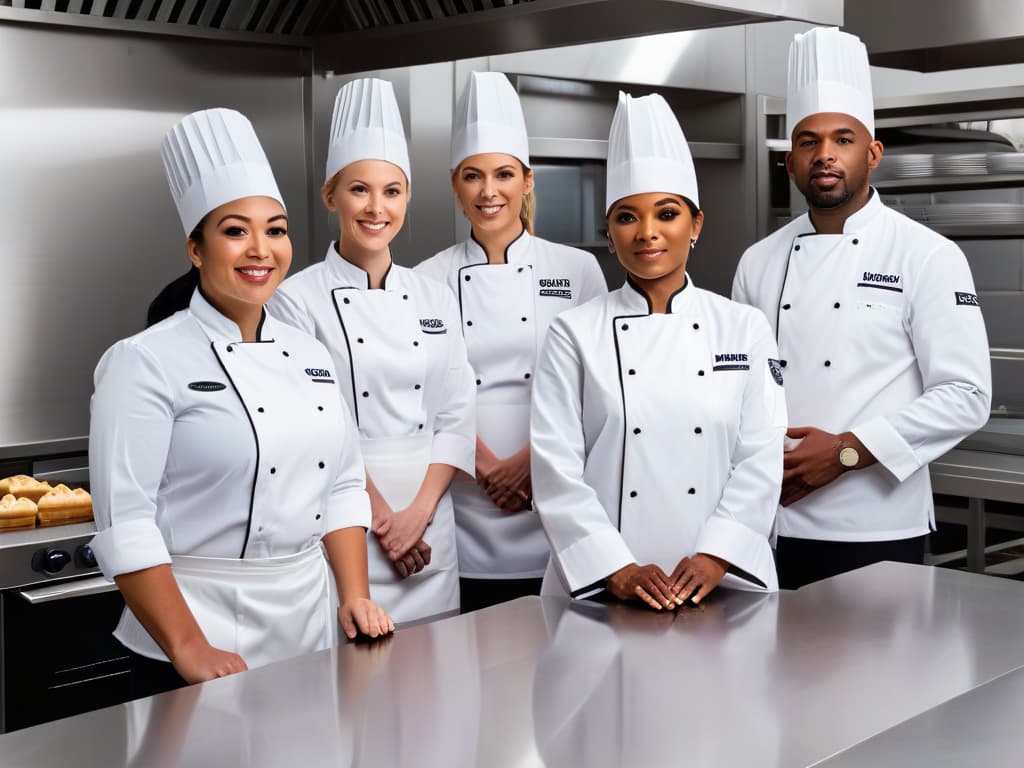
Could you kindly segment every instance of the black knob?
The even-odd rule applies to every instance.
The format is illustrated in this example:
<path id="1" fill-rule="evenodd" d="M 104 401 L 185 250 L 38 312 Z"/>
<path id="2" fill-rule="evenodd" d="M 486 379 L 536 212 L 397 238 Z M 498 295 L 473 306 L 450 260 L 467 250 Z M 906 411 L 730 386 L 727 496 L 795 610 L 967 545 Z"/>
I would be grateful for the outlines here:
<path id="1" fill-rule="evenodd" d="M 97 561 L 94 553 L 89 545 L 83 544 L 78 547 L 75 552 L 75 561 L 78 566 L 84 568 L 92 568 L 97 567 Z"/>
<path id="2" fill-rule="evenodd" d="M 67 565 L 71 562 L 71 555 L 65 550 L 48 547 L 37 551 L 33 554 L 32 565 L 33 570 L 51 575 L 57 574 Z"/>

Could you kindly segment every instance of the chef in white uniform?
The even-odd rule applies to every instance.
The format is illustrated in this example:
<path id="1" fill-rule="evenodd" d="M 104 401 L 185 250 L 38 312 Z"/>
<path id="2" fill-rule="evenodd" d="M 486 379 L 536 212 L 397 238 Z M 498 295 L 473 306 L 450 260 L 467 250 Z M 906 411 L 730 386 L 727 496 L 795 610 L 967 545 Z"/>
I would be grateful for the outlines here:
<path id="1" fill-rule="evenodd" d="M 339 221 L 339 238 L 328 247 L 325 259 L 285 281 L 269 309 L 281 319 L 317 336 L 330 350 L 345 403 L 358 427 L 373 512 L 372 536 L 368 544 L 371 594 L 399 623 L 458 611 L 458 570 L 453 513 L 448 488 L 457 469 L 473 473 L 475 424 L 473 375 L 466 356 L 456 301 L 447 286 L 393 263 L 389 246 L 403 224 L 410 192 L 410 166 L 402 122 L 391 83 L 376 79 L 358 79 L 343 86 L 336 97 L 322 199 Z"/>
<path id="2" fill-rule="evenodd" d="M 629 275 L 623 288 L 558 316 L 551 325 L 537 368 L 531 418 L 533 497 L 554 553 L 542 591 L 584 597 L 605 589 L 620 600 L 640 600 L 655 609 L 670 609 L 692 598 L 696 603 L 719 584 L 749 590 L 776 590 L 776 575 L 769 543 L 781 478 L 782 443 L 786 421 L 784 396 L 774 340 L 763 314 L 696 287 L 684 270 L 703 223 L 693 162 L 682 131 L 666 102 L 658 94 L 635 99 L 621 93 L 610 133 L 606 203 L 609 243 Z"/>
<path id="3" fill-rule="evenodd" d="M 200 283 L 187 309 L 109 348 L 96 368 L 90 430 L 90 473 L 98 533 L 91 544 L 104 575 L 116 581 L 128 605 L 114 634 L 132 654 L 134 692 L 142 696 L 331 646 L 338 619 L 350 638 L 359 630 L 374 637 L 394 629 L 385 612 L 369 601 L 365 540 L 370 511 L 354 428 L 340 400 L 338 378 L 327 350 L 313 338 L 266 316 L 263 306 L 288 269 L 292 257 L 284 205 L 267 160 L 248 119 L 233 110 L 213 109 L 188 115 L 167 134 L 161 153 Z M 343 603 L 337 618 L 331 610 L 329 584 L 331 570 Z"/>
<path id="4" fill-rule="evenodd" d="M 884 148 L 875 140 L 871 83 L 866 50 L 858 38 L 835 29 L 818 28 L 797 36 L 790 49 L 787 116 L 793 142 L 786 167 L 811 210 L 747 250 L 738 266 L 732 298 L 760 308 L 774 328 L 784 369 L 791 427 L 778 520 L 777 555 L 781 586 L 791 588 L 885 559 L 922 563 L 925 536 L 935 524 L 928 465 L 985 423 L 990 409 L 991 377 L 987 336 L 970 269 L 957 245 L 884 205 L 870 183 L 870 173 L 878 164 Z"/>
<path id="5" fill-rule="evenodd" d="M 475 375 L 477 395 L 476 482 L 455 482 L 451 490 L 456 518 L 462 612 L 539 592 L 550 550 L 530 501 L 529 408 L 537 355 L 550 323 L 558 313 L 607 292 L 605 280 L 593 254 L 533 236 L 534 193 L 526 127 L 517 93 L 503 73 L 474 71 L 457 109 L 451 149 L 452 184 L 458 203 L 471 225 L 471 237 L 416 266 L 416 270 L 448 284 L 458 299 L 462 331 Z"/>

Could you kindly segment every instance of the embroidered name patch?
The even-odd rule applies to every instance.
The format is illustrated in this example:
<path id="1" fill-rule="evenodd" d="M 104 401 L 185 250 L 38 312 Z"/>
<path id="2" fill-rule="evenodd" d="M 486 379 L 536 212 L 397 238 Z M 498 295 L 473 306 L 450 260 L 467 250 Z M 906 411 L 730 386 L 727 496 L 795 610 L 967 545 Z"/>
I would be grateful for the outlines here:
<path id="1" fill-rule="evenodd" d="M 330 371 L 326 369 L 316 368 L 306 368 L 305 372 L 311 379 L 315 383 L 334 383 L 334 380 Z"/>
<path id="2" fill-rule="evenodd" d="M 571 283 L 570 279 L 566 278 L 548 278 L 539 280 L 539 284 L 540 288 L 539 295 L 542 296 L 570 299 L 572 298 Z"/>
<path id="3" fill-rule="evenodd" d="M 419 322 L 421 326 L 421 332 L 429 334 L 443 334 L 447 332 L 447 330 L 442 319 L 436 318 L 421 318 Z"/>
<path id="4" fill-rule="evenodd" d="M 226 385 L 220 382 L 208 381 L 196 381 L 188 383 L 188 388 L 195 391 L 208 392 L 220 391 L 226 389 Z"/>
<path id="5" fill-rule="evenodd" d="M 767 359 L 768 366 L 773 379 L 779 386 L 783 386 L 783 379 L 781 361 L 773 359 Z"/>
<path id="6" fill-rule="evenodd" d="M 857 287 L 875 288 L 897 292 L 903 292 L 901 275 L 865 271 L 862 276 L 861 281 L 857 283 Z"/>
<path id="7" fill-rule="evenodd" d="M 956 305 L 971 306 L 981 307 L 980 306 L 977 295 L 972 293 L 960 292 L 955 292 Z"/>
<path id="8" fill-rule="evenodd" d="M 715 355 L 715 363 L 712 370 L 718 371 L 749 370 L 748 354 L 742 353 L 725 353 Z"/>

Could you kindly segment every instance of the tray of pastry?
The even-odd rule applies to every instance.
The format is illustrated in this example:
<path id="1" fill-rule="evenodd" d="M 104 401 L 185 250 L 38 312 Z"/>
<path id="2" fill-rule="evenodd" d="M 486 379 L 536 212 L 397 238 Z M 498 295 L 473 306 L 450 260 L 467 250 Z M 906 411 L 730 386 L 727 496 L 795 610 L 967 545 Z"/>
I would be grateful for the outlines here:
<path id="1" fill-rule="evenodd" d="M 91 496 L 85 488 L 80 487 L 72 488 L 62 483 L 52 486 L 46 481 L 41 481 L 29 475 L 17 475 L 0 479 L 0 531 L 8 531 L 86 522 L 93 519 Z"/>

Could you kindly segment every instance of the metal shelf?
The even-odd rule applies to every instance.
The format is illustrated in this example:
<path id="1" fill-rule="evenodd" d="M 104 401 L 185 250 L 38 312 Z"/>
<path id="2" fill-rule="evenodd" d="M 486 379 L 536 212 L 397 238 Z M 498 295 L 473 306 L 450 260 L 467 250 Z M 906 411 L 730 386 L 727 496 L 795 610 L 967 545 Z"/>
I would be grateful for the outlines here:
<path id="1" fill-rule="evenodd" d="M 933 176 L 903 179 L 889 179 L 873 181 L 873 186 L 881 192 L 893 194 L 904 193 L 937 192 L 976 189 L 1004 188 L 1024 186 L 1024 173 L 1020 174 L 989 174 L 942 176 Z"/>

